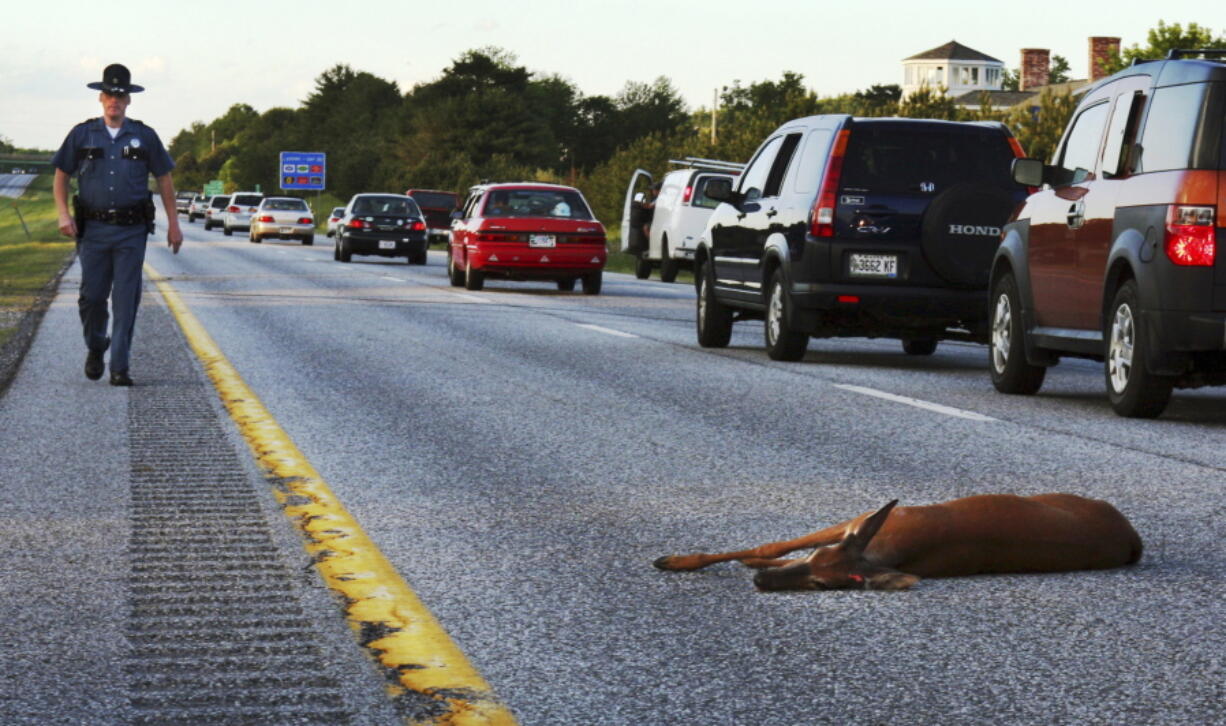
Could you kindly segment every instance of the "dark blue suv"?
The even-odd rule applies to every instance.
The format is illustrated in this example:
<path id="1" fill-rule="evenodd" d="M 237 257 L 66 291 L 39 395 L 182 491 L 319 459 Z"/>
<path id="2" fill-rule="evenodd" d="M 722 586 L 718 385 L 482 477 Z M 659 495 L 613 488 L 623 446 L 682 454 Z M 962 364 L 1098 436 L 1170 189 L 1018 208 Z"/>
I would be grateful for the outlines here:
<path id="1" fill-rule="evenodd" d="M 940 339 L 961 339 L 987 343 L 987 281 L 1002 227 L 1029 190 L 1011 179 L 1010 165 L 1023 151 L 1005 125 L 993 122 L 966 123 L 915 119 L 854 118 L 846 115 L 821 115 L 790 121 L 771 134 L 750 160 L 734 190 L 729 181 L 709 186 L 707 196 L 721 200 L 700 240 L 695 256 L 698 341 L 703 347 L 724 347 L 729 341 L 734 320 L 764 318 L 766 351 L 774 360 L 800 360 L 810 337 L 889 337 L 901 339 L 906 354 L 931 355 Z"/>

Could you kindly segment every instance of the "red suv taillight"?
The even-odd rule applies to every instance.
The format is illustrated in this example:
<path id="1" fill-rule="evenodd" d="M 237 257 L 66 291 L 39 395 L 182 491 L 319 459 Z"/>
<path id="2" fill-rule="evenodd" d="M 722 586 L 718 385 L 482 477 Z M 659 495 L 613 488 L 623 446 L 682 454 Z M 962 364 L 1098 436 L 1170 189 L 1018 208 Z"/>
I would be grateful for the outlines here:
<path id="1" fill-rule="evenodd" d="M 270 223 L 274 221 L 273 217 L 270 215 L 264 215 L 259 217 L 258 221 L 264 223 Z"/>
<path id="2" fill-rule="evenodd" d="M 810 215 L 810 234 L 815 237 L 834 237 L 834 217 L 844 157 L 851 132 L 846 129 L 839 132 L 826 167 L 821 187 Z"/>
<path id="3" fill-rule="evenodd" d="M 1168 257 L 1175 265 L 1186 266 L 1214 266 L 1216 254 L 1216 237 L 1215 208 L 1211 206 L 1193 206 L 1173 205 L 1169 207 L 1166 221 L 1165 250 Z"/>
<path id="4" fill-rule="evenodd" d="M 231 213 L 238 213 L 241 209 L 237 206 L 232 206 L 234 205 L 227 207 L 227 211 Z"/>

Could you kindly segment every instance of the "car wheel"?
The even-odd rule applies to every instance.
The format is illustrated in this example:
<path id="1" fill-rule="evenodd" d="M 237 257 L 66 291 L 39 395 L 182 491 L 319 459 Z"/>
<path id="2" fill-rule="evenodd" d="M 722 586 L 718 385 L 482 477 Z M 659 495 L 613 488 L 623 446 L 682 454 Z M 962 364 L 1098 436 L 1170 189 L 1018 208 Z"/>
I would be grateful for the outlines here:
<path id="1" fill-rule="evenodd" d="M 558 279 L 556 282 L 558 290 L 568 292 L 574 290 L 576 282 L 577 281 L 573 278 Z"/>
<path id="2" fill-rule="evenodd" d="M 228 226 L 223 225 L 223 234 L 226 236 L 232 236 L 233 233 L 230 227 Z"/>
<path id="3" fill-rule="evenodd" d="M 670 252 L 667 237 L 664 237 L 662 241 L 662 255 L 660 271 L 660 278 L 662 282 L 673 283 L 676 279 L 679 267 L 677 261 L 670 256 Z"/>
<path id="4" fill-rule="evenodd" d="M 636 259 L 635 266 L 635 277 L 638 279 L 645 279 L 649 278 L 652 268 L 652 264 L 650 260 L 646 258 L 646 254 L 642 254 Z"/>
<path id="5" fill-rule="evenodd" d="M 473 269 L 471 265 L 471 259 L 469 259 L 466 266 L 464 285 L 467 290 L 474 291 L 479 291 L 483 289 L 485 276 L 482 271 Z"/>
<path id="6" fill-rule="evenodd" d="M 709 264 L 704 264 L 695 272 L 698 285 L 696 315 L 697 338 L 700 346 L 708 348 L 724 348 L 730 343 L 733 322 L 731 311 L 714 297 L 713 284 L 713 274 L 709 273 L 710 268 Z"/>
<path id="7" fill-rule="evenodd" d="M 1154 418 L 1161 414 L 1169 402 L 1174 382 L 1174 377 L 1157 375 L 1148 371 L 1145 361 L 1149 344 L 1138 315 L 1139 308 L 1136 282 L 1129 280 L 1117 292 L 1112 305 L 1105 337 L 1107 341 L 1105 371 L 1108 394 L 1113 409 L 1121 416 L 1136 418 Z"/>
<path id="8" fill-rule="evenodd" d="M 1025 357 L 1025 343 L 1020 301 L 1015 280 L 1012 274 L 1005 274 L 992 286 L 991 331 L 988 350 L 990 374 L 993 384 L 998 391 L 1009 394 L 1032 395 L 1041 388 L 1047 368 L 1030 364 Z"/>
<path id="9" fill-rule="evenodd" d="M 252 243 L 259 243 L 262 241 L 260 236 L 256 234 L 252 231 L 249 231 L 249 241 Z"/>
<path id="10" fill-rule="evenodd" d="M 582 290 L 585 295 L 596 295 L 600 294 L 602 287 L 602 271 L 598 270 L 581 277 Z"/>
<path id="11" fill-rule="evenodd" d="M 211 230 L 212 226 L 212 225 L 207 219 L 204 224 L 204 229 L 207 231 Z"/>
<path id="12" fill-rule="evenodd" d="M 339 241 L 339 258 L 342 263 L 351 263 L 352 253 L 349 243 L 347 239 L 338 237 Z"/>
<path id="13" fill-rule="evenodd" d="M 902 341 L 902 348 L 906 354 L 916 356 L 928 356 L 934 353 L 938 345 L 938 341 L 934 339 L 911 339 Z"/>
<path id="14" fill-rule="evenodd" d="M 792 331 L 789 311 L 786 298 L 783 274 L 781 270 L 776 270 L 771 276 L 768 288 L 764 334 L 766 351 L 772 360 L 783 361 L 797 361 L 803 358 L 808 343 L 809 335 Z"/>
<path id="15" fill-rule="evenodd" d="M 334 261 L 340 261 L 340 256 L 339 241 L 334 241 L 334 253 L 333 257 Z"/>
<path id="16" fill-rule="evenodd" d="M 465 274 L 463 270 L 459 269 L 455 263 L 454 258 L 449 248 L 448 253 L 448 275 L 451 286 L 456 287 L 461 287 L 465 285 Z"/>
<path id="17" fill-rule="evenodd" d="M 423 249 L 413 253 L 409 256 L 408 263 L 415 265 L 426 265 L 428 258 L 428 250 L 424 246 Z"/>
<path id="18" fill-rule="evenodd" d="M 314 235 L 308 235 L 302 238 L 302 244 L 305 246 L 313 246 L 314 242 Z"/>

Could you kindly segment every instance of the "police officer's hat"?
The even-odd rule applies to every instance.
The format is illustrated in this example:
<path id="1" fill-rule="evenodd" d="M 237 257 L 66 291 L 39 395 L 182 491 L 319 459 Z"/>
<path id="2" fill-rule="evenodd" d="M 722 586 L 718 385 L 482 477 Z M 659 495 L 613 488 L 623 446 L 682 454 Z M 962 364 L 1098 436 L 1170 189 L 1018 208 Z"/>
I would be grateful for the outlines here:
<path id="1" fill-rule="evenodd" d="M 113 94 L 126 93 L 135 93 L 143 91 L 144 87 L 130 83 L 130 71 L 123 64 L 111 64 L 104 69 L 102 81 L 86 84 L 89 88 Z"/>

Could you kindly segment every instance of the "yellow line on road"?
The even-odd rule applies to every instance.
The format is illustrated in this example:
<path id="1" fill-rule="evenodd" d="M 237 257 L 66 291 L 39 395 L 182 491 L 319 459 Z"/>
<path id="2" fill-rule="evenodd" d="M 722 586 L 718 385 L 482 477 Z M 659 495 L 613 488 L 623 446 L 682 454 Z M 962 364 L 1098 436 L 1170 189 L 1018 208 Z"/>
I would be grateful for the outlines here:
<path id="1" fill-rule="evenodd" d="M 146 263 L 145 272 L 154 281 L 228 410 L 272 484 L 277 501 L 306 537 L 305 546 L 328 586 L 345 599 L 348 623 L 396 684 L 390 693 L 394 698 L 406 689 L 426 695 L 439 703 L 431 716 L 410 720 L 411 724 L 442 726 L 500 726 L 516 723 L 514 718 L 424 605 L 334 495 L 317 472 L 221 352 L 215 342 L 164 277 Z"/>

